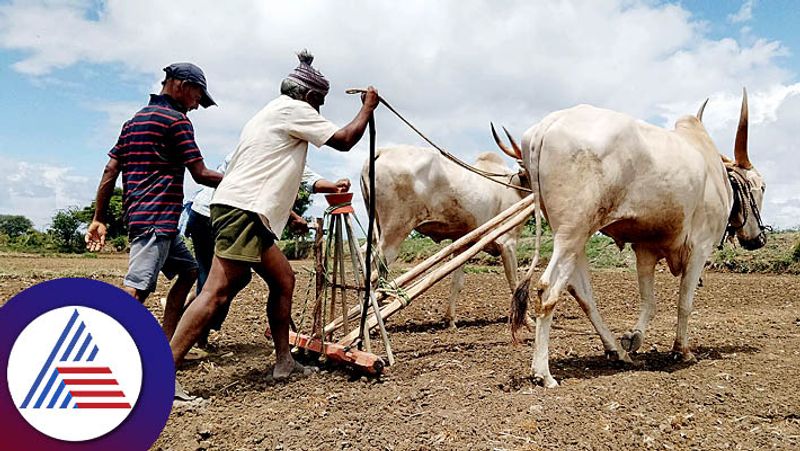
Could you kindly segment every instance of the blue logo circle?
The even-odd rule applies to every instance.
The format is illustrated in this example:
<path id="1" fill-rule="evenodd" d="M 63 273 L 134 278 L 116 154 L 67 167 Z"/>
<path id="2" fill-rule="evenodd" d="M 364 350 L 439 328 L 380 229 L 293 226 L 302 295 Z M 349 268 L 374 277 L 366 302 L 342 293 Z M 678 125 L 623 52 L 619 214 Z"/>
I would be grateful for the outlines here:
<path id="1" fill-rule="evenodd" d="M 137 451 L 149 449 L 163 430 L 172 407 L 175 375 L 171 350 L 160 325 L 148 310 L 124 291 L 107 283 L 88 279 L 72 278 L 44 282 L 22 291 L 0 308 L 0 366 L 6 383 L 0 393 L 0 422 L 4 428 L 3 449 L 104 450 Z"/>

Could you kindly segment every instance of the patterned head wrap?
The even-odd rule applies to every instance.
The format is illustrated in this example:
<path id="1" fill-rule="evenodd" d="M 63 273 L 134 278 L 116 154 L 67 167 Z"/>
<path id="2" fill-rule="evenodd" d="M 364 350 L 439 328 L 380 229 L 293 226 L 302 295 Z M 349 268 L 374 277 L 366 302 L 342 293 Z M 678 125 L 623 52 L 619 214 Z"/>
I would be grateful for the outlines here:
<path id="1" fill-rule="evenodd" d="M 314 57 L 305 49 L 297 54 L 300 64 L 294 71 L 287 76 L 287 78 L 311 90 L 316 91 L 323 95 L 327 95 L 329 88 L 329 83 L 322 73 L 311 66 Z"/>

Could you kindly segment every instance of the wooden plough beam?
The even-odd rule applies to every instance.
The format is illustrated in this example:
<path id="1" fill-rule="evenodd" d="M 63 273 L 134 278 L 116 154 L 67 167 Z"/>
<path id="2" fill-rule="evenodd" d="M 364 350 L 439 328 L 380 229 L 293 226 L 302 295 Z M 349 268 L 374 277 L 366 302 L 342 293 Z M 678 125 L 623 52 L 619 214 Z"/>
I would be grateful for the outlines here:
<path id="1" fill-rule="evenodd" d="M 373 294 L 382 305 L 377 315 L 371 307 L 367 313 L 366 335 L 379 325 L 378 314 L 383 321 L 396 313 L 478 253 L 487 245 L 529 218 L 535 210 L 535 195 L 531 194 L 510 207 L 491 220 L 446 247 L 387 284 L 391 289 L 379 289 Z M 359 327 L 352 330 L 335 342 L 323 342 L 320 337 L 290 332 L 290 343 L 301 348 L 324 354 L 332 360 L 351 365 L 371 374 L 380 374 L 386 365 L 381 357 L 371 353 L 355 349 L 354 345 L 359 337 Z M 347 314 L 340 316 L 323 327 L 323 338 L 344 327 L 345 321 L 344 316 L 350 321 L 360 316 L 362 307 L 360 302 L 348 310 Z M 453 258 L 434 268 L 452 254 Z M 391 350 L 387 347 L 391 363 Z"/>

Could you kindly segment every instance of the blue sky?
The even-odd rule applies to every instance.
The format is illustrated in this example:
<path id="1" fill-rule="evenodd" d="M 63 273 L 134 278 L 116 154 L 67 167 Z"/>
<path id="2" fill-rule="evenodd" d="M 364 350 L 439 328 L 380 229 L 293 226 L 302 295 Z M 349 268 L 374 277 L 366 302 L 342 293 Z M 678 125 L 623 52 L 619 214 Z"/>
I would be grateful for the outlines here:
<path id="1" fill-rule="evenodd" d="M 686 1 L 680 2 L 611 0 L 564 2 L 411 1 L 342 2 L 238 2 L 222 11 L 214 2 L 102 2 L 94 0 L 0 2 L 0 102 L 0 164 L 7 174 L 0 175 L 0 214 L 25 214 L 43 229 L 57 209 L 90 202 L 120 124 L 147 100 L 147 94 L 157 89 L 162 67 L 176 60 L 191 60 L 204 67 L 219 107 L 192 113 L 200 146 L 212 167 L 235 145 L 242 124 L 277 93 L 279 80 L 296 65 L 293 52 L 307 46 L 318 55 L 316 64 L 333 82 L 333 90 L 322 113 L 338 124 L 345 124 L 356 111 L 358 101 L 341 93 L 345 87 L 372 84 L 439 143 L 468 160 L 494 147 L 488 132 L 488 120 L 507 125 L 517 136 L 548 112 L 583 102 L 616 109 L 667 127 L 680 114 L 693 113 L 703 98 L 710 96 L 708 127 L 722 153 L 729 153 L 741 85 L 748 85 L 755 120 L 751 136 L 753 159 L 770 185 L 765 212 L 766 220 L 785 228 L 800 225 L 800 184 L 786 163 L 797 167 L 792 130 L 800 100 L 800 33 L 793 29 L 800 20 L 799 8 L 793 1 Z M 328 178 L 357 177 L 367 149 L 363 143 L 348 155 L 310 149 L 309 164 Z M 379 145 L 420 142 L 383 112 L 379 116 Z"/>
<path id="2" fill-rule="evenodd" d="M 750 2 L 752 14 L 751 19 L 746 21 L 746 26 L 750 27 L 752 35 L 767 39 L 780 41 L 795 54 L 800 47 L 800 35 L 797 31 L 797 22 L 800 17 L 797 2 L 792 0 L 763 0 L 754 2 Z M 693 12 L 698 18 L 708 21 L 710 26 L 710 36 L 715 38 L 732 37 L 737 38 L 741 36 L 742 22 L 733 23 L 728 18 L 740 11 L 747 2 L 724 0 L 720 1 L 708 0 L 683 2 L 683 5 Z M 800 66 L 797 57 L 791 57 L 787 58 L 796 73 Z"/>

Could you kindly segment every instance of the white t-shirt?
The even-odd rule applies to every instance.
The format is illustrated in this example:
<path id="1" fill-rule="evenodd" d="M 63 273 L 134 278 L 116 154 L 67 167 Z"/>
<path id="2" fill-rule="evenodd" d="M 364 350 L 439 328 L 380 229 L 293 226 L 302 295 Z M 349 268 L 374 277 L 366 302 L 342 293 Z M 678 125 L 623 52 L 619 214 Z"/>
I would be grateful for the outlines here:
<path id="1" fill-rule="evenodd" d="M 322 116 L 306 102 L 282 95 L 269 103 L 246 124 L 242 132 L 239 143 L 227 167 L 227 171 L 213 197 L 211 204 L 222 204 L 258 213 L 276 236 L 280 237 L 289 217 L 290 211 L 298 192 L 305 165 L 309 142 L 321 148 L 339 128 Z"/>
<path id="2" fill-rule="evenodd" d="M 210 204 L 216 188 L 205 186 L 196 192 L 192 200 L 191 210 L 205 217 L 210 217 Z M 320 175 L 307 166 L 305 166 L 303 171 L 302 182 L 307 184 L 310 190 L 312 190 L 316 182 L 325 178 Z M 229 163 L 234 153 L 235 152 L 231 152 L 225 156 L 224 160 L 216 169 L 216 171 L 225 174 Z"/>

